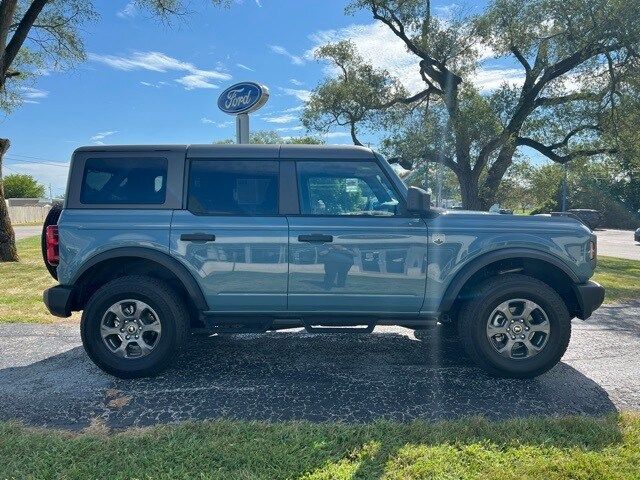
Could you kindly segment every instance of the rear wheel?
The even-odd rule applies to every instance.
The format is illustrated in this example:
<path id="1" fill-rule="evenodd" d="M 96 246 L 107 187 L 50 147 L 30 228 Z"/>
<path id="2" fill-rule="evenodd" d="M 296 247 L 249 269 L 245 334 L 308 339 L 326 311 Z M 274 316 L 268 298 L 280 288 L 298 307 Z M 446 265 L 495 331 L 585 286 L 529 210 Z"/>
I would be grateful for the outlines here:
<path id="1" fill-rule="evenodd" d="M 488 279 L 477 287 L 472 300 L 462 305 L 458 325 L 460 339 L 469 356 L 492 375 L 521 378 L 529 378 L 542 374 L 558 363 L 568 346 L 571 330 L 571 320 L 565 304 L 556 291 L 541 281 L 524 275 L 511 274 Z"/>
<path id="2" fill-rule="evenodd" d="M 81 323 L 81 333 L 84 347 L 91 359 L 104 371 L 121 378 L 130 378 L 150 376 L 160 373 L 169 366 L 180 349 L 188 332 L 188 315 L 186 307 L 176 292 L 164 283 L 153 278 L 140 276 L 128 276 L 111 281 L 96 291 L 91 297 L 83 313 Z"/>

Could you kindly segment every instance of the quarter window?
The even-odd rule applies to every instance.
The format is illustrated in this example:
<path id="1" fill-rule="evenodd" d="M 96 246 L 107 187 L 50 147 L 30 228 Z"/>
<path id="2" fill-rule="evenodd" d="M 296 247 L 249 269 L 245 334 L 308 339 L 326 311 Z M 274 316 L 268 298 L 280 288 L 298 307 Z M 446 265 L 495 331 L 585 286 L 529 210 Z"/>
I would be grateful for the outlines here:
<path id="1" fill-rule="evenodd" d="M 278 215 L 278 197 L 279 167 L 278 162 L 272 161 L 224 160 L 194 160 L 191 164 L 189 181 L 188 208 L 191 212 L 198 214 L 213 215 Z"/>
<path id="2" fill-rule="evenodd" d="M 80 198 L 81 204 L 164 204 L 166 196 L 167 158 L 133 158 L 119 157 L 117 158 L 91 158 L 86 160 Z"/>
<path id="3" fill-rule="evenodd" d="M 377 164 L 373 162 L 352 161 L 338 162 L 298 162 L 297 166 L 300 194 L 301 213 L 305 215 L 331 216 L 340 215 L 392 216 L 399 214 L 399 203 L 398 198 L 385 175 Z"/>

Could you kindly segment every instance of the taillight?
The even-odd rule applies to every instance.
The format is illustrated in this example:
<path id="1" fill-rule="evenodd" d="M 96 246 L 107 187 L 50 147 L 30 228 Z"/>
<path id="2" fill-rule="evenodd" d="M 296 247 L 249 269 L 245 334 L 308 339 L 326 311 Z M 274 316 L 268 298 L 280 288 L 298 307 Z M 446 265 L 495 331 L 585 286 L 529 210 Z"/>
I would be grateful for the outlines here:
<path id="1" fill-rule="evenodd" d="M 59 261 L 59 244 L 58 225 L 51 225 L 46 227 L 46 252 L 47 262 L 51 265 L 58 265 Z"/>

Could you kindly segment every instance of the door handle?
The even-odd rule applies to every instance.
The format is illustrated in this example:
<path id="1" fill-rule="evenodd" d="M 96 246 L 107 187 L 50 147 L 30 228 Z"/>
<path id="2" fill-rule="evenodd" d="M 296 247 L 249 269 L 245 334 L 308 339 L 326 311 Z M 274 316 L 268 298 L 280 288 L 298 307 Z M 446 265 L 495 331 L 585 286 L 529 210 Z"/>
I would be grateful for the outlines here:
<path id="1" fill-rule="evenodd" d="M 307 235 L 298 235 L 298 242 L 319 243 L 324 243 L 333 242 L 333 236 L 324 234 L 311 234 Z"/>
<path id="2" fill-rule="evenodd" d="M 181 241 L 194 242 L 212 242 L 216 240 L 216 236 L 212 234 L 198 233 L 194 233 L 190 234 L 183 234 L 179 237 Z"/>

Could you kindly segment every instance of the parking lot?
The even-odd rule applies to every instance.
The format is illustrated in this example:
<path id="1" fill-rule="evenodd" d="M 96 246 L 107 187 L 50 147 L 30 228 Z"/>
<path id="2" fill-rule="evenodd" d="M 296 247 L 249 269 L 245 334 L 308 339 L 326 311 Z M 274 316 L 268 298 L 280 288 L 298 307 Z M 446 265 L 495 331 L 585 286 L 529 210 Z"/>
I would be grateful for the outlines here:
<path id="1" fill-rule="evenodd" d="M 635 260 L 640 260 L 640 243 L 634 241 L 634 231 L 626 230 L 599 230 L 595 232 L 598 238 L 598 251 L 599 255 L 610 256 Z"/>
<path id="2" fill-rule="evenodd" d="M 527 381 L 490 378 L 469 362 L 456 341 L 394 327 L 378 327 L 373 335 L 309 335 L 297 331 L 194 339 L 176 366 L 157 378 L 121 381 L 100 372 L 83 353 L 76 325 L 0 325 L 0 420 L 17 419 L 28 424 L 78 429 L 97 422 L 116 428 L 198 419 L 235 418 L 274 421 L 296 419 L 327 421 L 363 422 L 381 418 L 398 420 L 458 418 L 471 415 L 481 415 L 496 419 L 542 415 L 584 414 L 589 415 L 640 408 L 640 304 L 602 307 L 588 322 L 574 321 L 572 342 L 561 363 L 537 379 Z"/>

